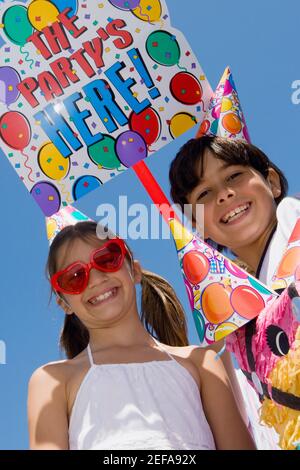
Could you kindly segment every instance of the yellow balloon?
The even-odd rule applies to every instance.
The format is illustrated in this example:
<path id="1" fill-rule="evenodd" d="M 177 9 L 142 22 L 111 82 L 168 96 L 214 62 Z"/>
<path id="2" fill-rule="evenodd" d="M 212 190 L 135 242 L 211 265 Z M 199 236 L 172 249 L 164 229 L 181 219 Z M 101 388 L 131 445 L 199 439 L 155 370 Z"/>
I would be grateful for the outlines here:
<path id="1" fill-rule="evenodd" d="M 170 228 L 173 235 L 177 250 L 179 251 L 187 245 L 193 238 L 193 237 L 192 233 L 187 230 L 180 222 L 175 219 L 171 219 L 169 223 Z"/>
<path id="2" fill-rule="evenodd" d="M 221 110 L 222 113 L 230 111 L 232 109 L 232 105 L 233 105 L 231 100 L 229 98 L 225 97 L 224 97 L 222 101 Z"/>
<path id="3" fill-rule="evenodd" d="M 132 10 L 133 14 L 139 18 L 140 19 L 147 22 L 155 22 L 159 21 L 161 16 L 162 12 L 161 4 L 159 0 L 140 0 L 140 3 L 138 7 Z"/>
<path id="4" fill-rule="evenodd" d="M 47 234 L 48 240 L 52 240 L 57 230 L 57 224 L 55 220 L 53 219 L 49 219 L 47 222 Z"/>
<path id="5" fill-rule="evenodd" d="M 50 178 L 58 181 L 66 177 L 69 171 L 70 165 L 70 158 L 64 158 L 58 150 L 53 143 L 49 142 L 42 147 L 39 152 L 38 159 L 39 165 L 44 174 Z"/>
<path id="6" fill-rule="evenodd" d="M 57 21 L 57 16 L 59 15 L 59 11 L 54 4 L 49 1 L 43 0 L 34 0 L 28 7 L 28 17 L 30 22 L 34 28 L 40 31 L 47 26 L 48 26 Z"/>
<path id="7" fill-rule="evenodd" d="M 170 124 L 170 132 L 172 136 L 174 139 L 178 137 L 189 130 L 197 124 L 197 121 L 195 117 L 188 113 L 184 112 L 176 114 L 172 117 Z"/>
<path id="8" fill-rule="evenodd" d="M 234 323 L 228 322 L 224 322 L 217 327 L 215 331 L 215 341 L 218 341 L 222 339 L 228 335 L 229 334 L 235 331 L 238 327 Z"/>

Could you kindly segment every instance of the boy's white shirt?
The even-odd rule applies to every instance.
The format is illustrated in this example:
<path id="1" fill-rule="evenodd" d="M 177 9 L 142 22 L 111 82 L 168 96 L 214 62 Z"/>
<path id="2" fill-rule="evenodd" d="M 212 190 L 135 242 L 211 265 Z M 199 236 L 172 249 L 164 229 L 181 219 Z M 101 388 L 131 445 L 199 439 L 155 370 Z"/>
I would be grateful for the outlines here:
<path id="1" fill-rule="evenodd" d="M 300 218 L 300 200 L 298 199 L 299 195 L 295 197 L 287 197 L 282 200 L 278 206 L 277 211 L 277 216 L 278 224 L 275 233 L 274 233 L 264 257 L 258 279 L 268 286 L 271 286 L 272 282 L 272 278 L 276 271 L 287 247 L 288 241 L 298 218 Z"/>

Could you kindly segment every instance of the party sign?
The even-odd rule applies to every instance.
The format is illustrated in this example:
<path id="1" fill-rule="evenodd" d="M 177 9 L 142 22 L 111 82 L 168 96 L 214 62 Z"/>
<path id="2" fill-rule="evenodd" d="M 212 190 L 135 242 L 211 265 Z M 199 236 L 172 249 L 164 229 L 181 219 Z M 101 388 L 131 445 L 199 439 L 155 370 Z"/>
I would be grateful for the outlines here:
<path id="1" fill-rule="evenodd" d="M 166 144 L 201 121 L 212 93 L 201 67 L 183 35 L 171 26 L 165 0 L 105 0 L 101 1 L 73 0 L 0 1 L 0 142 L 2 150 L 47 217 L 61 208 L 85 195 Z"/>

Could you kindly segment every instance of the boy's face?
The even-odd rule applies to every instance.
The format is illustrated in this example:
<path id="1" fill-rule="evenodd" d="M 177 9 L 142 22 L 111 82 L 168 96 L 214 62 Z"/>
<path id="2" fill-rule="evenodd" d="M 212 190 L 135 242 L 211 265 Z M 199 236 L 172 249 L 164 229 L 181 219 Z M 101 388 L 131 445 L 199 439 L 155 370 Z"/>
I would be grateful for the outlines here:
<path id="1" fill-rule="evenodd" d="M 253 244 L 263 236 L 271 225 L 274 225 L 276 214 L 276 204 L 274 198 L 280 196 L 281 192 L 279 178 L 275 171 L 271 169 L 267 180 L 257 171 L 250 166 L 233 165 L 217 159 L 211 151 L 207 150 L 204 157 L 203 176 L 196 187 L 187 197 L 189 203 L 193 205 L 193 213 L 196 214 L 196 204 L 204 204 L 204 232 L 205 238 L 209 238 L 220 244 L 228 247 L 233 250 Z"/>

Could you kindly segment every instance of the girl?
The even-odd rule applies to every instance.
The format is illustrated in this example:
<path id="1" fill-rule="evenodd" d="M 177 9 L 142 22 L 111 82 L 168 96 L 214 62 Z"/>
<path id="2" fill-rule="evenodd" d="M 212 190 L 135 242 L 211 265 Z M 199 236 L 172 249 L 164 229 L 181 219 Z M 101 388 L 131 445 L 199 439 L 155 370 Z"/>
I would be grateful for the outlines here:
<path id="1" fill-rule="evenodd" d="M 217 244 L 220 251 L 225 247 L 230 249 L 236 257 L 235 262 L 271 287 L 271 279 L 285 251 L 289 237 L 300 214 L 300 200 L 286 197 L 288 186 L 286 178 L 276 165 L 258 148 L 241 140 L 234 140 L 212 136 L 205 136 L 198 139 L 192 139 L 183 146 L 171 164 L 170 171 L 171 194 L 174 201 L 182 206 L 192 204 L 192 212 L 196 215 L 196 204 L 204 204 L 204 228 L 205 238 L 212 240 Z M 263 449 L 274 448 L 278 438 L 270 429 L 258 425 L 259 420 L 257 410 L 260 406 L 258 399 L 241 372 L 237 370 L 237 376 L 244 394 L 246 406 L 258 447 Z"/>
<path id="2" fill-rule="evenodd" d="M 66 315 L 60 343 L 67 355 L 68 360 L 47 364 L 35 371 L 30 381 L 28 404 L 30 443 L 32 449 L 253 449 L 254 445 L 236 405 L 225 369 L 212 351 L 205 351 L 195 346 L 188 346 L 183 310 L 171 286 L 159 276 L 142 270 L 123 241 L 117 237 L 99 241 L 96 235 L 96 222 L 82 222 L 64 229 L 57 235 L 51 246 L 47 265 L 52 287 Z M 142 284 L 141 320 L 138 312 L 135 287 L 138 282 Z M 153 337 L 154 330 L 159 340 Z"/>
<path id="3" fill-rule="evenodd" d="M 241 140 L 234 140 L 211 136 L 205 136 L 199 139 L 192 139 L 183 146 L 172 163 L 170 170 L 171 193 L 174 201 L 182 206 L 187 203 L 192 204 L 194 214 L 196 204 L 204 204 L 205 237 L 214 241 L 221 247 L 228 247 L 246 267 L 267 285 L 271 285 L 271 279 L 286 248 L 289 237 L 300 214 L 300 200 L 286 197 L 288 186 L 286 178 L 277 166 L 258 148 Z"/>

